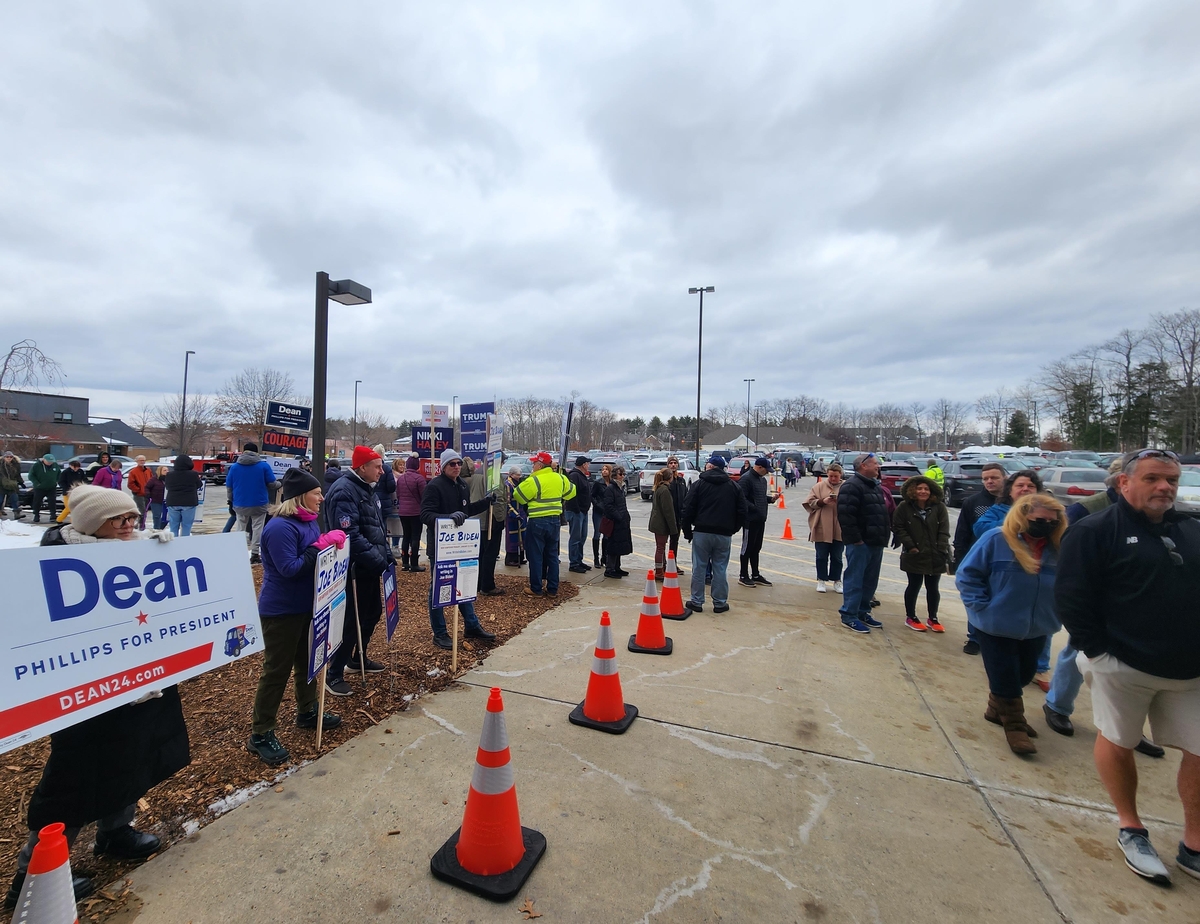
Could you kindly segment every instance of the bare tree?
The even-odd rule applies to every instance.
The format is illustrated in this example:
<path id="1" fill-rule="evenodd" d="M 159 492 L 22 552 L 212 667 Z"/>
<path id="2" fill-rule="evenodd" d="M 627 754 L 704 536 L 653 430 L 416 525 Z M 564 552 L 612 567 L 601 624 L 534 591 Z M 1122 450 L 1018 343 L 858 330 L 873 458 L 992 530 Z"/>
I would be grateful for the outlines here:
<path id="1" fill-rule="evenodd" d="M 1152 323 L 1154 337 L 1164 357 L 1169 362 L 1178 386 L 1178 421 L 1181 427 L 1180 449 L 1186 454 L 1195 453 L 1197 443 L 1197 433 L 1200 428 L 1200 322 L 1200 310 L 1192 309 L 1154 316 Z"/>
<path id="2" fill-rule="evenodd" d="M 1005 387 L 999 387 L 995 392 L 979 398 L 976 403 L 976 408 L 979 420 L 988 424 L 990 431 L 990 438 L 993 446 L 999 442 L 1011 405 L 1011 400 Z"/>
<path id="3" fill-rule="evenodd" d="M 296 401 L 295 386 L 291 376 L 285 372 L 269 368 L 248 367 L 227 380 L 218 391 L 217 411 L 231 424 L 247 427 L 261 427 L 264 423 L 267 404 L 272 401 L 285 402 Z"/>
<path id="4" fill-rule="evenodd" d="M 45 382 L 51 384 L 62 380 L 62 369 L 59 363 L 44 353 L 34 340 L 28 338 L 11 345 L 0 367 L 0 389 L 35 387 Z"/>
<path id="5" fill-rule="evenodd" d="M 926 415 L 927 427 L 934 433 L 940 433 L 942 448 L 953 451 L 964 430 L 968 415 L 974 407 L 970 403 L 958 402 L 944 397 L 936 399 Z"/>
<path id="6" fill-rule="evenodd" d="M 398 430 L 383 414 L 361 408 L 357 418 L 355 435 L 360 445 L 374 446 L 381 443 L 390 450 L 392 441 L 397 438 Z"/>
<path id="7" fill-rule="evenodd" d="M 916 431 L 918 449 L 922 451 L 925 447 L 924 442 L 923 419 L 927 405 L 919 401 L 913 401 L 909 405 L 907 410 L 911 421 Z"/>
<path id="8" fill-rule="evenodd" d="M 153 426 L 156 418 L 156 411 L 154 405 L 148 402 L 143 401 L 138 411 L 136 411 L 129 422 L 131 426 L 144 436 L 147 428 Z"/>
<path id="9" fill-rule="evenodd" d="M 198 447 L 202 452 L 207 441 L 220 430 L 221 423 L 215 402 L 210 396 L 202 394 L 189 394 L 186 405 L 187 417 L 181 428 L 181 415 L 183 404 L 183 397 L 181 393 L 165 397 L 154 409 L 152 418 L 158 425 L 171 432 L 179 443 L 176 451 L 190 454 Z M 182 431 L 182 440 L 178 437 Z"/>

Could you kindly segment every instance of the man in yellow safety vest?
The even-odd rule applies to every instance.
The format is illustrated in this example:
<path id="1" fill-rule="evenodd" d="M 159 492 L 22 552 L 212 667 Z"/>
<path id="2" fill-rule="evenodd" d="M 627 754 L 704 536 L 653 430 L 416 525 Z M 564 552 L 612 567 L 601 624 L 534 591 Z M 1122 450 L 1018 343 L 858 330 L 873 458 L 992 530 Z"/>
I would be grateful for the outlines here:
<path id="1" fill-rule="evenodd" d="M 560 523 L 563 510 L 563 501 L 575 496 L 576 488 L 568 478 L 552 470 L 553 459 L 548 452 L 542 451 L 530 458 L 533 473 L 521 481 L 513 493 L 513 499 L 528 510 L 528 521 L 525 531 L 525 548 L 529 569 L 529 586 L 523 590 L 526 595 L 539 596 L 543 594 L 543 574 L 545 574 L 545 592 L 552 596 L 557 596 L 559 584 L 559 557 Z"/>

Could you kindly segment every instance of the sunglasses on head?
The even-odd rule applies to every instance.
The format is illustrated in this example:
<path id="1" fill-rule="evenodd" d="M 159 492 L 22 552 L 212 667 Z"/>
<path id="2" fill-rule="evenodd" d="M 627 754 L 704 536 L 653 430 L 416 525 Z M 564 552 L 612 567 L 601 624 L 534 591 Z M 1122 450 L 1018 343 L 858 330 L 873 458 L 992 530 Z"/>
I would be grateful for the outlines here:
<path id="1" fill-rule="evenodd" d="M 1164 458 L 1179 465 L 1179 456 L 1175 453 L 1169 450 L 1157 449 L 1143 449 L 1126 462 L 1123 470 L 1127 470 L 1131 465 L 1140 460 L 1146 458 Z"/>

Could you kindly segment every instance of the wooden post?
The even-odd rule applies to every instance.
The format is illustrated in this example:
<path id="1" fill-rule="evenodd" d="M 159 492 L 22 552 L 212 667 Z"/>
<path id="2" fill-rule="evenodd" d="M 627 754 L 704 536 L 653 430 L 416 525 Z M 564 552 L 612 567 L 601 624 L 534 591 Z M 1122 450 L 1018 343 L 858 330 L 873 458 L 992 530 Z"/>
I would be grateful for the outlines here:
<path id="1" fill-rule="evenodd" d="M 350 591 L 354 596 L 355 606 L 355 625 L 358 649 L 360 653 L 360 670 L 363 682 L 366 683 L 366 672 L 365 665 L 367 657 L 364 649 L 359 609 L 356 591 L 356 580 L 354 576 L 353 567 L 351 566 L 349 585 Z"/>
<path id="2" fill-rule="evenodd" d="M 457 672 L 458 660 L 459 617 L 459 608 L 457 604 L 450 607 L 452 614 L 452 666 L 451 677 L 455 676 Z"/>
<path id="3" fill-rule="evenodd" d="M 316 747 L 319 752 L 321 747 L 322 739 L 324 708 L 325 694 L 326 696 L 325 682 L 327 670 L 327 662 L 322 668 L 318 676 L 319 692 L 317 715 L 317 728 Z"/>

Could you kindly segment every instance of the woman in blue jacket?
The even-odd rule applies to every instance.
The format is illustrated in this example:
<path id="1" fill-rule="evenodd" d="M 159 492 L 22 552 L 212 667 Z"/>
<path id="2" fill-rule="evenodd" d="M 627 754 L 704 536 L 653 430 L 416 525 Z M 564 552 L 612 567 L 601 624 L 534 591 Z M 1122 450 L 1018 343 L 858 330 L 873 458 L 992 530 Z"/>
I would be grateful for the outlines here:
<path id="1" fill-rule="evenodd" d="M 318 693 L 316 683 L 308 681 L 309 651 L 309 630 L 313 617 L 314 573 L 318 552 L 334 543 L 341 549 L 347 537 L 340 529 L 322 533 L 317 519 L 324 497 L 319 483 L 312 474 L 296 467 L 287 471 L 282 479 L 280 503 L 262 531 L 261 546 L 263 581 L 259 602 L 264 648 L 263 667 L 254 702 L 252 734 L 246 743 L 249 750 L 271 766 L 285 761 L 291 756 L 275 735 L 277 713 L 290 674 L 293 680 L 297 708 L 296 727 L 316 729 L 318 718 Z M 339 715 L 324 713 L 321 726 L 327 730 L 342 724 Z"/>
<path id="2" fill-rule="evenodd" d="M 1016 499 L 1002 526 L 984 534 L 957 568 L 956 583 L 978 641 L 989 683 L 989 698 L 985 719 L 1003 726 L 1010 749 L 1020 755 L 1035 754 L 1037 749 L 1029 738 L 1037 736 L 1025 720 L 1022 690 L 1032 679 L 1045 641 L 1061 627 L 1054 605 L 1054 584 L 1059 546 L 1067 525 L 1063 506 L 1050 495 L 1032 494 Z"/>

